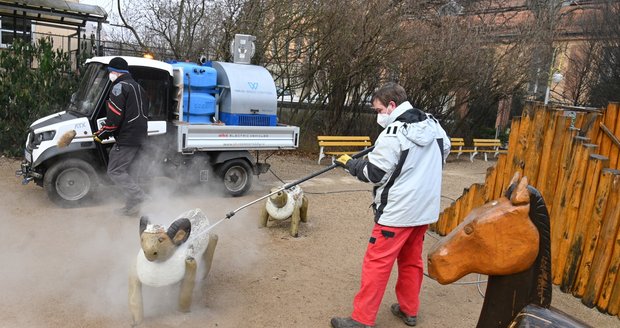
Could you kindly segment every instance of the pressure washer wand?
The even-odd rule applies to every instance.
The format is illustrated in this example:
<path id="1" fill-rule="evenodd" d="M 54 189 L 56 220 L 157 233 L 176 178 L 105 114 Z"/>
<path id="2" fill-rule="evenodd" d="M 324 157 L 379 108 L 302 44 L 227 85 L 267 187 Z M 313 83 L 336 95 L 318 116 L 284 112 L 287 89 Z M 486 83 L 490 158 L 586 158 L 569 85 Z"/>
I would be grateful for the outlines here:
<path id="1" fill-rule="evenodd" d="M 300 179 L 287 184 L 276 190 L 249 203 L 246 204 L 226 214 L 226 218 L 228 219 L 235 215 L 239 211 L 277 193 L 290 188 L 322 174 L 335 168 L 339 166 L 334 163 L 329 166 L 312 174 Z M 351 156 L 353 158 L 357 158 L 362 157 L 366 155 L 374 149 L 374 146 L 373 146 L 366 149 Z"/>
<path id="2" fill-rule="evenodd" d="M 316 177 L 328 171 L 332 170 L 338 166 L 338 164 L 334 163 L 333 164 L 319 171 L 313 173 L 296 181 L 288 183 L 274 191 L 273 191 L 266 195 L 241 206 L 233 211 L 228 212 L 225 217 L 221 219 L 213 224 L 202 233 L 205 233 L 214 228 L 223 221 L 232 217 L 238 212 L 247 207 L 255 204 L 266 198 L 276 194 L 283 190 L 285 190 Z M 373 150 L 376 146 L 372 146 L 365 149 L 358 153 L 354 154 L 351 158 L 359 158 L 365 156 Z"/>
<path id="3" fill-rule="evenodd" d="M 217 225 L 226 219 L 229 219 L 241 210 L 252 205 L 277 193 L 290 188 L 322 174 L 335 168 L 339 165 L 334 163 L 329 166 L 312 174 L 300 179 L 287 184 L 276 190 L 253 201 L 243 205 L 240 207 L 226 214 L 226 216 L 207 228 L 208 229 L 202 232 L 205 233 L 213 229 Z M 374 145 L 361 151 L 351 156 L 353 158 L 358 158 L 362 157 L 366 155 L 374 149 Z"/>

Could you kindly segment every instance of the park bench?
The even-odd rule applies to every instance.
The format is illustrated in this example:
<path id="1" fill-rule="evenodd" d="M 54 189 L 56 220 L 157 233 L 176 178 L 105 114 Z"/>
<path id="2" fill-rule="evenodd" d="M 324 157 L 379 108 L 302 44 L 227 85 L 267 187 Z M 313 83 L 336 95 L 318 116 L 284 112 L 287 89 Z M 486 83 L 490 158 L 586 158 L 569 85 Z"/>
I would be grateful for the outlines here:
<path id="1" fill-rule="evenodd" d="M 493 156 L 496 157 L 501 153 L 506 151 L 499 148 L 502 146 L 500 139 L 473 139 L 474 150 L 470 156 L 470 160 L 473 161 L 474 157 L 479 153 L 484 153 L 484 160 L 486 161 L 488 160 L 487 155 L 489 153 L 493 153 Z"/>
<path id="2" fill-rule="evenodd" d="M 456 153 L 457 160 L 459 156 L 464 153 L 473 153 L 474 149 L 470 147 L 464 148 L 466 147 L 465 142 L 463 138 L 450 138 L 451 148 L 450 153 Z M 471 156 L 470 154 L 470 160 L 473 160 Z"/>
<path id="3" fill-rule="evenodd" d="M 318 145 L 320 147 L 318 163 L 320 164 L 321 160 L 328 155 L 332 155 L 332 163 L 334 160 L 336 155 L 349 154 L 349 155 L 357 153 L 371 146 L 372 144 L 369 136 L 317 136 Z"/>

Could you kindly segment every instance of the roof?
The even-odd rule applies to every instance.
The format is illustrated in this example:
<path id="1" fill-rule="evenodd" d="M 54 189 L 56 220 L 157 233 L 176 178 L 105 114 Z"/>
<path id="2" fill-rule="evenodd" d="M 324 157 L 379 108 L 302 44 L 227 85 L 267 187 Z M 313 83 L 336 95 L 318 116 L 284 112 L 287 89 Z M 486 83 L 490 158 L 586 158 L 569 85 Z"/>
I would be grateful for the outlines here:
<path id="1" fill-rule="evenodd" d="M 0 16 L 11 17 L 17 17 L 27 19 L 34 21 L 44 22 L 62 25 L 77 26 L 84 26 L 87 21 L 102 23 L 107 22 L 107 12 L 102 8 L 98 6 L 82 4 L 75 2 L 60 0 L 0 0 Z"/>
<path id="2" fill-rule="evenodd" d="M 167 63 L 153 59 L 149 59 L 141 57 L 119 56 L 104 56 L 100 57 L 94 57 L 86 60 L 86 63 L 96 62 L 108 65 L 112 58 L 120 57 L 126 60 L 129 66 L 137 66 L 150 67 L 163 70 L 168 72 L 172 77 L 173 73 L 173 70 L 171 65 Z"/>

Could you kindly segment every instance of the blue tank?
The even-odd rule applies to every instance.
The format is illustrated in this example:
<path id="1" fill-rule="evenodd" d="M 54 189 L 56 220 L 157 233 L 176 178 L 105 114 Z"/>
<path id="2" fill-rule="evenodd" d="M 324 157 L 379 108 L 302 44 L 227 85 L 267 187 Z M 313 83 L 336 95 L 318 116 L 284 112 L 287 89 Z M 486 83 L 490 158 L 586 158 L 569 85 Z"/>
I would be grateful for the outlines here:
<path id="1" fill-rule="evenodd" d="M 187 62 L 170 62 L 174 68 L 182 68 L 183 72 L 183 121 L 194 123 L 211 123 L 216 110 L 216 103 L 215 99 L 217 80 L 217 72 L 214 68 L 206 66 L 202 66 L 195 63 Z"/>

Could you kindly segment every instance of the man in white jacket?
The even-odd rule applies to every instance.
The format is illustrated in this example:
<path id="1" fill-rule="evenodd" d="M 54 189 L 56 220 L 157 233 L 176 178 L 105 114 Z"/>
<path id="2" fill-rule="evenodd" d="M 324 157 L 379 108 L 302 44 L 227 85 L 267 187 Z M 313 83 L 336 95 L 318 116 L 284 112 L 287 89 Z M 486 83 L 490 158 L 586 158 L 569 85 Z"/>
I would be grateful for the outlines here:
<path id="1" fill-rule="evenodd" d="M 359 180 L 374 184 L 373 203 L 375 225 L 371 235 L 363 263 L 360 289 L 354 299 L 352 317 L 345 318 L 333 317 L 331 323 L 334 328 L 373 327 L 376 317 L 394 262 L 398 263 L 398 278 L 395 290 L 398 302 L 391 306 L 391 312 L 409 326 L 416 326 L 419 303 L 419 294 L 423 277 L 423 263 L 422 256 L 423 238 L 429 224 L 436 222 L 439 216 L 442 178 L 442 166 L 450 151 L 450 141 L 442 127 L 433 116 L 413 107 L 408 101 L 404 88 L 396 83 L 388 83 L 374 93 L 371 104 L 377 113 L 377 121 L 384 129 L 376 140 L 374 150 L 368 154 L 368 159 L 352 159 L 347 155 L 340 156 L 336 162 Z"/>

